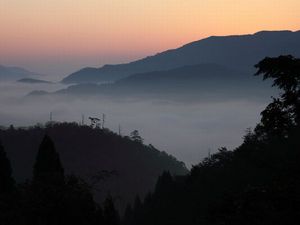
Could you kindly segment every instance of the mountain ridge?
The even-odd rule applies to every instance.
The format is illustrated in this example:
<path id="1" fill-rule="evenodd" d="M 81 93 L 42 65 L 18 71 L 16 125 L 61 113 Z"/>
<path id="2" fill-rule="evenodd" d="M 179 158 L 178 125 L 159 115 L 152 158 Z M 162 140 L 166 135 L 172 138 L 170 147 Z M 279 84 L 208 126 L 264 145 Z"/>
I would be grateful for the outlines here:
<path id="1" fill-rule="evenodd" d="M 216 101 L 234 99 L 263 99 L 267 96 L 276 94 L 268 82 L 263 82 L 258 78 L 234 69 L 221 65 L 210 63 L 205 64 L 193 65 L 188 65 L 169 70 L 140 73 L 129 76 L 112 83 L 99 84 L 95 83 L 84 83 L 72 85 L 66 88 L 53 92 L 35 91 L 28 93 L 28 97 L 35 97 L 46 95 L 50 96 L 52 95 L 76 97 L 90 97 L 115 99 L 130 100 L 163 99 L 165 100 L 190 102 L 199 101 Z"/>
<path id="2" fill-rule="evenodd" d="M 181 66 L 204 63 L 214 63 L 231 66 L 236 66 L 241 70 L 250 71 L 252 65 L 266 56 L 276 56 L 282 54 L 292 54 L 296 56 L 300 55 L 300 31 L 285 31 L 260 31 L 253 34 L 220 36 L 212 36 L 186 44 L 178 48 L 172 49 L 128 63 L 112 65 L 105 65 L 99 68 L 87 67 L 73 73 L 63 79 L 62 83 L 81 83 L 110 81 L 114 81 L 136 73 L 150 72 L 157 70 L 166 70 Z"/>
<path id="3" fill-rule="evenodd" d="M 8 66 L 0 65 L 0 80 L 4 81 L 15 80 L 26 78 L 30 77 L 31 76 L 35 76 L 40 74 L 33 72 L 32 72 L 24 68 L 15 66 Z"/>

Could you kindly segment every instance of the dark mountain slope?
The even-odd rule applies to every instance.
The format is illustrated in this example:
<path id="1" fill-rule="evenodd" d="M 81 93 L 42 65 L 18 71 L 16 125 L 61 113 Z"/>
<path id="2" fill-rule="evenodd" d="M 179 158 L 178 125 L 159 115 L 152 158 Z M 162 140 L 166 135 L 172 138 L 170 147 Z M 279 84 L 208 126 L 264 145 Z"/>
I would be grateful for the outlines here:
<path id="1" fill-rule="evenodd" d="M 287 31 L 263 31 L 251 35 L 229 36 L 224 36 L 218 37 L 214 36 L 185 45 L 177 49 L 165 51 L 156 55 L 152 56 L 126 64 L 112 65 L 106 65 L 100 68 L 85 68 L 66 77 L 62 82 L 67 83 L 78 83 L 95 82 L 112 81 L 137 73 L 141 73 L 159 70 L 166 70 L 187 65 L 206 63 L 215 63 L 238 69 L 244 71 L 250 71 L 256 62 L 267 56 L 274 56 L 290 54 L 296 56 L 300 56 L 300 31 L 295 32 Z"/>
<path id="2" fill-rule="evenodd" d="M 259 97 L 260 96 L 269 96 L 271 92 L 268 84 L 263 83 L 256 77 L 244 75 L 245 73 L 217 64 L 209 63 L 205 64 L 185 66 L 165 71 L 158 71 L 136 74 L 119 80 L 111 84 L 80 84 L 71 86 L 66 89 L 56 92 L 56 94 L 64 94 L 82 96 L 100 95 L 114 97 L 129 98 L 142 98 L 146 97 L 157 98 L 163 98 L 175 100 L 189 100 L 205 98 L 223 100 L 227 98 L 243 98 L 251 96 Z"/>
<path id="3" fill-rule="evenodd" d="M 173 157 L 156 149 L 152 146 L 146 146 L 139 142 L 131 140 L 130 138 L 120 136 L 106 129 L 94 129 L 88 126 L 80 126 L 74 123 L 63 123 L 61 124 L 51 124 L 46 127 L 35 127 L 20 129 L 4 129 L 0 130 L 0 138 L 11 160 L 14 174 L 18 181 L 31 177 L 33 164 L 37 153 L 39 144 L 46 132 L 52 138 L 58 151 L 67 174 L 74 173 L 80 175 L 91 182 L 91 178 L 103 170 L 110 171 L 115 171 L 114 175 L 99 184 L 101 192 L 97 193 L 99 198 L 106 197 L 109 190 L 114 196 L 119 196 L 121 205 L 132 199 L 136 193 L 143 194 L 153 187 L 156 179 L 162 171 L 167 170 L 175 174 L 184 174 L 188 172 L 183 163 L 178 161 Z"/>

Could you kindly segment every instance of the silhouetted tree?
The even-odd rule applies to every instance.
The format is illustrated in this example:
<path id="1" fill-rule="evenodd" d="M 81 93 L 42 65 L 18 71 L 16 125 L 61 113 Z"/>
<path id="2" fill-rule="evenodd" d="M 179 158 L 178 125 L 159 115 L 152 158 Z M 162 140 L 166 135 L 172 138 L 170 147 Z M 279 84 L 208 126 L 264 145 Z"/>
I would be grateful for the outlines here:
<path id="1" fill-rule="evenodd" d="M 56 152 L 53 141 L 47 136 L 45 136 L 40 146 L 34 167 L 34 172 L 33 181 L 23 184 L 20 188 L 22 195 L 22 219 L 21 224 L 42 225 L 66 225 L 70 224 L 77 225 L 99 225 L 103 224 L 103 217 L 101 207 L 97 205 L 94 200 L 91 188 L 84 180 L 74 175 L 65 176 L 63 167 L 60 161 L 59 154 Z"/>
<path id="2" fill-rule="evenodd" d="M 123 225 L 132 225 L 133 223 L 133 210 L 130 204 L 129 203 L 126 207 L 122 222 Z"/>
<path id="3" fill-rule="evenodd" d="M 158 179 L 157 184 L 156 182 L 155 190 L 156 194 L 166 195 L 166 194 L 170 193 L 170 191 L 173 187 L 174 184 L 172 175 L 171 175 L 169 171 L 165 171 Z"/>
<path id="4" fill-rule="evenodd" d="M 262 117 L 261 119 L 261 123 L 257 126 L 255 131 L 261 136 L 261 138 L 275 137 L 280 138 L 284 138 L 288 136 L 289 131 L 293 126 L 293 120 L 291 115 L 289 111 L 285 109 L 284 103 L 279 99 L 277 98 L 273 98 L 273 102 L 268 105 L 265 110 L 261 113 Z"/>
<path id="5" fill-rule="evenodd" d="M 17 215 L 16 212 L 16 201 L 15 197 L 13 193 L 15 189 L 15 182 L 12 176 L 12 171 L 9 159 L 7 158 L 6 153 L 2 144 L 0 140 L 0 224 L 3 225 L 12 225 L 16 222 L 15 220 Z"/>
<path id="6" fill-rule="evenodd" d="M 142 206 L 142 203 L 140 198 L 138 195 L 135 197 L 134 204 L 134 210 L 136 211 L 141 210 Z"/>
<path id="7" fill-rule="evenodd" d="M 143 143 L 143 139 L 139 134 L 138 130 L 135 130 L 130 133 L 130 138 L 134 141 L 141 143 Z"/>
<path id="8" fill-rule="evenodd" d="M 70 209 L 65 206 L 71 206 L 66 202 L 67 197 L 65 194 L 67 189 L 72 196 L 72 194 L 65 183 L 64 169 L 63 168 L 60 159 L 53 142 L 49 136 L 45 135 L 39 147 L 33 170 L 33 177 L 32 182 L 24 183 L 22 192 L 23 198 L 23 213 L 24 217 L 22 221 L 24 224 L 41 225 L 45 224 L 49 225 L 66 224 L 65 219 L 69 218 L 68 213 Z"/>
<path id="9" fill-rule="evenodd" d="M 89 185 L 82 179 L 74 175 L 69 175 L 71 176 L 66 176 L 65 187 L 63 191 L 63 195 L 60 206 L 60 211 L 63 213 L 62 218 L 64 218 L 64 224 L 81 225 L 88 224 L 92 225 L 93 224 L 99 224 L 99 225 L 103 224 L 103 218 L 102 211 L 101 207 L 96 205 Z"/>
<path id="10" fill-rule="evenodd" d="M 45 135 L 39 148 L 34 167 L 33 176 L 33 181 L 38 183 L 51 184 L 63 184 L 64 182 L 64 170 L 61 163 L 59 156 L 59 155 L 56 151 L 54 144 L 50 137 L 47 135 Z"/>
<path id="11" fill-rule="evenodd" d="M 10 162 L 7 157 L 3 145 L 2 147 L 1 139 L 0 141 L 0 194 L 4 194 L 12 191 L 14 187 L 15 182 L 13 178 L 12 177 L 12 171 Z"/>
<path id="12" fill-rule="evenodd" d="M 280 56 L 276 58 L 271 58 L 267 57 L 256 65 L 257 71 L 256 75 L 263 75 L 263 79 L 274 79 L 273 85 L 278 87 L 284 92 L 281 93 L 279 98 L 273 98 L 273 102 L 262 112 L 262 119 L 260 124 L 257 128 L 257 132 L 263 135 L 273 135 L 277 136 L 286 137 L 288 132 L 295 127 L 300 127 L 300 59 L 297 59 L 292 56 L 288 55 L 286 56 Z"/>
<path id="13" fill-rule="evenodd" d="M 103 213 L 104 217 L 104 221 L 105 225 L 119 225 L 120 223 L 120 217 L 116 209 L 115 208 L 113 199 L 111 195 L 109 195 L 106 199 L 104 203 L 104 209 Z"/>
<path id="14" fill-rule="evenodd" d="M 136 225 L 141 224 L 142 224 L 143 218 L 144 220 L 143 209 L 143 205 L 141 200 L 139 196 L 137 194 L 134 200 L 133 209 L 134 214 L 131 218 L 132 220 L 132 224 Z"/>
<path id="15" fill-rule="evenodd" d="M 103 225 L 101 224 L 105 225 L 104 222 L 103 210 L 102 209 L 100 205 L 98 205 L 96 206 L 95 219 L 95 225 Z"/>

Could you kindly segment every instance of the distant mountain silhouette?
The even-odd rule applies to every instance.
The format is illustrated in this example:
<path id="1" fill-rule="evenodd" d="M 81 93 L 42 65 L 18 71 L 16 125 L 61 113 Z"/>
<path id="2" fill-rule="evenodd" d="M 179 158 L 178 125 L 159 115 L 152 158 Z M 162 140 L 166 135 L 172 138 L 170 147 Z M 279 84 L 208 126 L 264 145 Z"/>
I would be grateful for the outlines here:
<path id="1" fill-rule="evenodd" d="M 0 66 L 0 81 L 16 80 L 32 76 L 37 75 L 39 74 L 32 72 L 31 72 L 23 68 L 19 67 L 9 67 L 1 65 Z"/>
<path id="2" fill-rule="evenodd" d="M 29 78 L 23 78 L 16 81 L 22 83 L 38 84 L 44 83 L 49 84 L 53 83 L 52 82 L 44 80 Z"/>
<path id="3" fill-rule="evenodd" d="M 130 76 L 109 84 L 104 84 L 86 83 L 74 85 L 62 90 L 57 91 L 53 94 L 60 94 L 83 96 L 99 95 L 106 96 L 124 98 L 130 97 L 133 98 L 157 97 L 175 100 L 193 100 L 202 98 L 207 100 L 214 98 L 217 100 L 223 100 L 226 98 L 247 98 L 263 96 L 269 96 L 271 93 L 270 85 L 262 82 L 259 78 L 248 75 L 247 77 L 247 72 L 243 72 L 221 65 L 210 63 L 196 65 L 184 66 L 170 70 L 149 72 L 136 74 Z M 29 95 L 39 95 L 48 93 L 35 91 Z"/>
<path id="4" fill-rule="evenodd" d="M 19 182 L 31 177 L 32 169 L 38 149 L 40 143 L 46 133 L 52 138 L 59 153 L 66 172 L 66 174 L 76 174 L 81 176 L 92 183 L 96 180 L 91 178 L 99 178 L 101 181 L 100 187 L 99 198 L 106 197 L 108 191 L 115 196 L 119 196 L 121 205 L 133 199 L 136 193 L 143 195 L 148 191 L 154 187 L 157 177 L 165 170 L 169 171 L 174 174 L 185 174 L 188 172 L 184 164 L 166 153 L 158 150 L 151 145 L 146 145 L 130 137 L 118 135 L 107 129 L 93 128 L 89 126 L 80 126 L 75 123 L 50 123 L 49 125 L 40 127 L 38 126 L 29 128 L 17 129 L 12 127 L 8 129 L 0 128 L 0 137 L 14 168 L 14 176 Z M 106 180 L 101 180 L 112 171 L 114 171 L 113 175 Z M 107 171 L 103 174 L 99 172 Z"/>
<path id="5" fill-rule="evenodd" d="M 252 71 L 253 65 L 258 61 L 267 56 L 274 56 L 291 54 L 296 57 L 300 56 L 300 31 L 295 32 L 287 31 L 263 31 L 250 35 L 218 36 L 213 36 L 208 38 L 193 42 L 176 49 L 170 50 L 126 64 L 110 65 L 106 65 L 100 68 L 85 68 L 74 73 L 68 76 L 61 81 L 64 83 L 86 83 L 93 82 L 114 81 L 133 74 L 162 70 L 167 70 L 187 65 L 207 63 L 214 63 L 233 68 L 247 72 Z"/>

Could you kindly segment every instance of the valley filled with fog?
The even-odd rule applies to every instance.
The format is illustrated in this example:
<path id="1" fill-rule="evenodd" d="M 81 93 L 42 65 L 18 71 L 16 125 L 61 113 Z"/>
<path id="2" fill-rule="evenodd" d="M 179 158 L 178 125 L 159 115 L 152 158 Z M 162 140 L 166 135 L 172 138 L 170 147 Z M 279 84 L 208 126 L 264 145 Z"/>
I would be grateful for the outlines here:
<path id="1" fill-rule="evenodd" d="M 5 0 L 0 3 L 0 225 L 201 225 L 291 225 L 300 224 L 300 30 L 300 0 L 278 1 L 196 1 L 133 1 L 59 0 L 45 1 Z"/>
<path id="2" fill-rule="evenodd" d="M 133 130 L 137 130 L 144 139 L 146 144 L 150 144 L 173 155 L 184 162 L 189 166 L 198 163 L 211 152 L 216 152 L 219 147 L 225 146 L 231 149 L 240 145 L 246 129 L 250 127 L 255 127 L 260 118 L 260 113 L 271 100 L 272 95 L 276 96 L 277 89 L 270 89 L 271 81 L 262 81 L 262 77 L 254 77 L 255 65 L 267 56 L 272 57 L 289 54 L 300 56 L 300 47 L 299 43 L 300 31 L 262 31 L 249 35 L 213 36 L 194 42 L 185 45 L 176 49 L 169 50 L 128 63 L 112 65 L 105 65 L 101 67 L 85 67 L 68 75 L 54 76 L 41 75 L 16 67 L 0 67 L 0 126 L 26 126 L 49 121 L 51 112 L 53 121 L 81 122 L 83 114 L 85 118 L 85 124 L 89 124 L 88 117 L 102 117 L 102 113 L 106 115 L 105 127 L 119 133 L 119 127 L 123 136 L 129 135 Z M 16 80 L 22 78 L 36 78 L 19 82 L 6 80 L 12 78 Z M 54 83 L 44 83 L 50 80 Z"/>
<path id="3" fill-rule="evenodd" d="M 146 144 L 150 144 L 173 155 L 179 159 L 185 162 L 188 167 L 197 163 L 211 152 L 216 152 L 219 147 L 225 146 L 229 148 L 237 147 L 242 141 L 241 137 L 243 136 L 247 128 L 255 126 L 260 117 L 260 113 L 270 101 L 270 96 L 258 96 L 261 98 L 248 98 L 252 100 L 239 99 L 213 100 L 208 99 L 190 102 L 159 99 L 114 99 L 98 96 L 64 96 L 52 95 L 28 97 L 27 94 L 35 90 L 42 90 L 52 92 L 68 87 L 60 83 L 40 84 L 29 84 L 12 81 L 10 82 L 0 82 L 0 124 L 3 126 L 8 126 L 12 124 L 15 126 L 26 126 L 49 121 L 51 111 L 53 120 L 54 121 L 82 122 L 82 114 L 85 118 L 85 124 L 90 124 L 89 116 L 101 118 L 103 113 L 107 116 L 104 126 L 118 133 L 120 125 L 121 135 L 129 135 L 131 131 L 138 130 L 144 139 Z"/>

